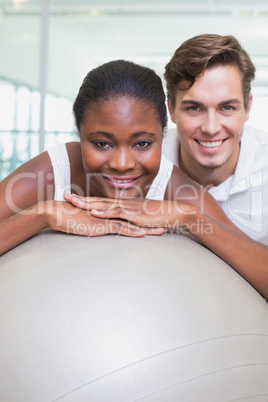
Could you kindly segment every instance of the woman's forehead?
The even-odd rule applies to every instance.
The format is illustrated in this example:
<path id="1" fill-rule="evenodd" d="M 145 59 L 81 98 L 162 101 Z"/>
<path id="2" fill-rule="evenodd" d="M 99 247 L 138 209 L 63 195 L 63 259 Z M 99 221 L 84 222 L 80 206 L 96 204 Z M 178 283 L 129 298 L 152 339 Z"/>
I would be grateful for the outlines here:
<path id="1" fill-rule="evenodd" d="M 87 109 L 85 115 L 85 119 L 92 118 L 92 115 L 96 115 L 100 114 L 103 116 L 115 116 L 119 117 L 124 118 L 139 116 L 139 120 L 142 116 L 155 120 L 160 120 L 158 116 L 156 108 L 153 103 L 146 99 L 127 96 L 122 96 L 111 97 L 111 98 L 101 100 L 90 104 Z"/>
<path id="2" fill-rule="evenodd" d="M 98 108 L 104 106 L 102 105 L 117 104 L 128 103 L 134 106 L 137 105 L 142 105 L 148 107 L 155 108 L 154 104 L 151 100 L 144 98 L 140 97 L 136 97 L 123 94 L 118 94 L 114 95 L 110 95 L 109 97 L 105 98 L 98 99 L 95 101 L 91 102 L 89 108 Z"/>
<path id="3" fill-rule="evenodd" d="M 120 133 L 129 134 L 136 132 L 143 132 L 154 133 L 162 138 L 162 126 L 155 110 L 148 102 L 137 99 L 121 97 L 116 100 L 111 100 L 103 102 L 88 110 L 88 112 L 85 117 L 80 128 L 81 133 L 98 132 Z"/>

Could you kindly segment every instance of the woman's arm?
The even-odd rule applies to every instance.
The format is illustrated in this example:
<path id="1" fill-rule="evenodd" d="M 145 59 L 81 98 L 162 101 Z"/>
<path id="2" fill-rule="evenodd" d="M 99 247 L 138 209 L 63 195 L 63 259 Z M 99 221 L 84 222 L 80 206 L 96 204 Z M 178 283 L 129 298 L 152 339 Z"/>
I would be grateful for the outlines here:
<path id="1" fill-rule="evenodd" d="M 143 229 L 126 221 L 122 221 L 118 219 L 103 219 L 92 216 L 89 211 L 79 209 L 65 202 L 57 201 L 45 201 L 12 215 L 0 222 L 0 255 L 11 249 L 36 234 L 41 230 L 47 227 L 57 231 L 84 236 L 99 236 L 109 234 L 119 234 L 134 237 L 141 237 L 147 234 L 153 234 L 158 235 L 163 233 L 165 229 L 161 228 L 155 230 L 150 228 Z"/>
<path id="2" fill-rule="evenodd" d="M 23 165 L 6 178 L 0 184 L 0 255 L 21 243 L 37 233 L 44 228 L 49 227 L 54 230 L 86 236 L 98 236 L 110 233 L 119 234 L 130 236 L 144 236 L 146 233 L 151 234 L 162 234 L 165 229 L 154 230 L 148 228 L 144 230 L 128 222 L 116 219 L 112 220 L 105 220 L 91 216 L 90 212 L 81 210 L 65 202 L 61 202 L 53 201 L 54 195 L 54 188 L 53 171 L 48 153 L 44 152 Z"/>
<path id="3" fill-rule="evenodd" d="M 53 183 L 52 168 L 48 154 L 46 152 L 39 155 L 21 166 L 17 169 L 0 183 L 0 255 L 22 242 L 47 226 L 43 216 L 37 214 L 37 203 L 53 197 Z"/>
<path id="4" fill-rule="evenodd" d="M 33 206 L 16 214 L 11 215 L 7 218 L 0 221 L 0 255 L 11 249 L 34 235 L 47 226 L 44 216 L 43 216 L 37 212 L 38 208 L 38 205 L 33 205 Z"/>

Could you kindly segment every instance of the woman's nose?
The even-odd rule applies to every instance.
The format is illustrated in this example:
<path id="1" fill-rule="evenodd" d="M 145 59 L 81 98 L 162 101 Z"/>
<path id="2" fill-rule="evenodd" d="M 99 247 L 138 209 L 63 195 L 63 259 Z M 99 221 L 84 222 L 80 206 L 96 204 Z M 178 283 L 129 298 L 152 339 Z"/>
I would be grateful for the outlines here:
<path id="1" fill-rule="evenodd" d="M 135 168 L 136 162 L 134 157 L 132 153 L 129 149 L 121 147 L 121 148 L 116 149 L 112 154 L 109 160 L 109 167 L 112 169 L 123 172 L 124 171 Z"/>

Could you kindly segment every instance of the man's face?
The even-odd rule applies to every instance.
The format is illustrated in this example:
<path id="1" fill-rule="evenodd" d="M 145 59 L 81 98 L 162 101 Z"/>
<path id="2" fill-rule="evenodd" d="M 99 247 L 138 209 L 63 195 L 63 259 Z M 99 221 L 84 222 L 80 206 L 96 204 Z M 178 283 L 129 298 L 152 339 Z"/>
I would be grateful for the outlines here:
<path id="1" fill-rule="evenodd" d="M 180 154 L 180 162 L 186 172 L 191 172 L 199 168 L 199 174 L 208 175 L 213 171 L 220 169 L 217 173 L 220 173 L 220 181 L 225 180 L 226 172 L 228 172 L 227 177 L 233 173 L 237 163 L 239 152 L 239 144 L 243 131 L 244 122 L 248 119 L 252 100 L 250 95 L 249 108 L 245 110 L 241 75 L 239 69 L 235 66 L 218 66 L 205 70 L 203 75 L 197 78 L 193 86 L 187 90 L 178 90 L 176 96 L 176 104 L 174 110 L 169 106 L 172 121 L 176 123 L 181 145 Z"/>

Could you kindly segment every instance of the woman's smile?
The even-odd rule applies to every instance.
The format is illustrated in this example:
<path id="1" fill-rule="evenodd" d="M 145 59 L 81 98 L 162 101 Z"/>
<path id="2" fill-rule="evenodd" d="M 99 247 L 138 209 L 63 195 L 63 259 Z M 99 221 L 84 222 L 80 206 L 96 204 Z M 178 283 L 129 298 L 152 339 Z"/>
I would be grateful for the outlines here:
<path id="1" fill-rule="evenodd" d="M 150 186 L 158 172 L 161 156 L 162 132 L 162 126 L 153 108 L 145 100 L 137 100 L 130 97 L 123 96 L 115 100 L 108 101 L 91 109 L 84 119 L 80 129 L 83 161 L 85 171 L 90 178 L 91 196 L 120 197 L 130 197 L 145 196 Z"/>
<path id="2" fill-rule="evenodd" d="M 113 186 L 117 188 L 121 188 L 125 189 L 133 187 L 137 183 L 141 176 L 135 177 L 121 177 L 123 178 L 117 177 L 110 177 L 103 175 L 104 178 Z"/>

